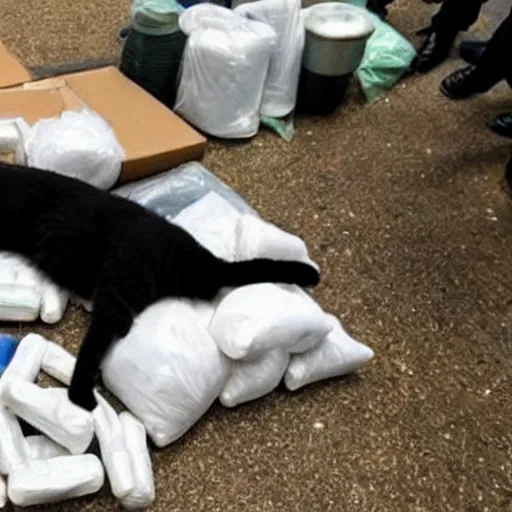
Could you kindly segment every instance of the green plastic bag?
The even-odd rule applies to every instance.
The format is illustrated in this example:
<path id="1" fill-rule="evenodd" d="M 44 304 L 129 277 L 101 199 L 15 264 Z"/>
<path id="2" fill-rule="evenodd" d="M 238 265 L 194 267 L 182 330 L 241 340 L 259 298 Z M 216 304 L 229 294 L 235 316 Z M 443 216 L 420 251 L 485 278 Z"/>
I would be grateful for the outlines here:
<path id="1" fill-rule="evenodd" d="M 148 35 L 156 36 L 161 35 L 168 35 L 176 32 L 180 29 L 178 23 L 179 14 L 183 12 L 184 8 L 175 0 L 133 0 L 131 12 L 132 26 L 139 32 Z"/>
<path id="2" fill-rule="evenodd" d="M 355 74 L 360 83 L 368 103 L 372 103 L 384 97 L 403 76 L 408 70 L 416 54 L 416 50 L 408 40 L 387 23 L 372 13 L 368 11 L 375 25 L 375 31 L 367 42 L 365 52 L 361 63 Z M 365 8 L 367 0 L 342 0 L 355 6 Z"/>

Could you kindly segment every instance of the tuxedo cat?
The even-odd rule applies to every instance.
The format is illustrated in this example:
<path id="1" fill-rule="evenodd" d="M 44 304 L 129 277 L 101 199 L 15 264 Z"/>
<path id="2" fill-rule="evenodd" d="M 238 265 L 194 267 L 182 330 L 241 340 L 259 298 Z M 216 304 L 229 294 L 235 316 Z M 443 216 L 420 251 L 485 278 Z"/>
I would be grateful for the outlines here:
<path id="1" fill-rule="evenodd" d="M 68 395 L 72 402 L 88 410 L 96 406 L 93 389 L 102 359 L 111 343 L 129 333 L 134 317 L 151 304 L 166 297 L 177 297 L 205 300 L 212 300 L 222 287 L 232 287 L 263 282 L 276 282 L 309 287 L 318 284 L 320 277 L 316 269 L 305 263 L 260 259 L 231 263 L 218 259 L 184 230 L 131 201 L 107 193 L 78 180 L 47 171 L 0 163 L 0 250 L 22 255 L 58 285 L 86 300 L 92 300 L 94 308 L 89 326 L 80 348 Z"/>

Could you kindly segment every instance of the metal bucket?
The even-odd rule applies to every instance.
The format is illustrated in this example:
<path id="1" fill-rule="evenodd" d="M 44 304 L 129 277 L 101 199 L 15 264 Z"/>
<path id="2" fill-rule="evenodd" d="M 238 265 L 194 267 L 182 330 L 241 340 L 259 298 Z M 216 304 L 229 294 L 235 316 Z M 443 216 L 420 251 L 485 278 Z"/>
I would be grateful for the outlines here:
<path id="1" fill-rule="evenodd" d="M 311 6 L 303 11 L 306 39 L 303 57 L 303 67 L 316 74 L 326 76 L 340 76 L 352 73 L 356 70 L 362 59 L 368 38 L 372 35 L 375 29 L 373 22 L 370 16 L 364 9 L 340 2 L 325 2 Z"/>

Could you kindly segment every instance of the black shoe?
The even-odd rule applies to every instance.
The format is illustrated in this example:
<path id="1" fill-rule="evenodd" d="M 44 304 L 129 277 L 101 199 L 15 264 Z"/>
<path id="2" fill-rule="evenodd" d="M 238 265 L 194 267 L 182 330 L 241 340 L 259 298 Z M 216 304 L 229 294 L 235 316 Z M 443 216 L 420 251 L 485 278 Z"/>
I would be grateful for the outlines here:
<path id="1" fill-rule="evenodd" d="M 454 43 L 456 37 L 456 33 L 447 33 L 432 29 L 432 30 L 419 49 L 415 58 L 411 66 L 412 70 L 417 73 L 425 73 L 430 71 L 446 60 Z"/>
<path id="2" fill-rule="evenodd" d="M 482 79 L 481 75 L 478 71 L 476 66 L 471 65 L 458 70 L 451 74 L 442 81 L 440 88 L 442 93 L 450 99 L 465 99 L 478 94 L 486 92 L 490 89 L 491 85 L 485 83 Z"/>
<path id="3" fill-rule="evenodd" d="M 492 131 L 497 134 L 504 137 L 512 138 L 512 113 L 506 113 L 496 117 L 492 122 L 490 126 Z"/>
<path id="4" fill-rule="evenodd" d="M 487 41 L 464 41 L 460 44 L 459 51 L 460 57 L 469 64 L 475 65 L 478 61 L 485 50 L 487 46 Z"/>

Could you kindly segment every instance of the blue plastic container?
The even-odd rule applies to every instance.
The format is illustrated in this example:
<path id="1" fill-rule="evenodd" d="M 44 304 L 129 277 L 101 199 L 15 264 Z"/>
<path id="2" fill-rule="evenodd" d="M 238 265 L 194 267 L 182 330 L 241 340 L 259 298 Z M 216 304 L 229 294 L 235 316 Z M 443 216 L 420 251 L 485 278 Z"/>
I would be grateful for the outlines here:
<path id="1" fill-rule="evenodd" d="M 17 347 L 17 340 L 12 336 L 5 334 L 0 334 L 0 376 L 2 375 L 7 367 L 11 361 L 13 357 Z"/>

